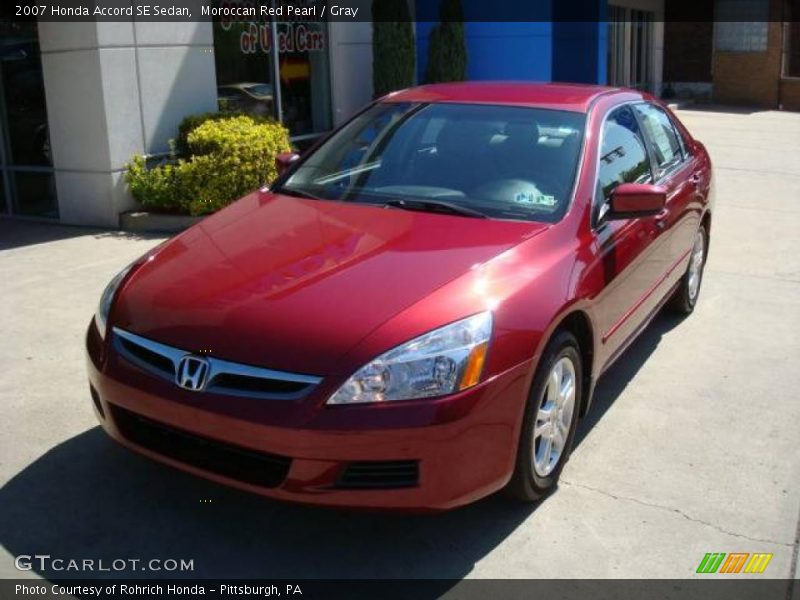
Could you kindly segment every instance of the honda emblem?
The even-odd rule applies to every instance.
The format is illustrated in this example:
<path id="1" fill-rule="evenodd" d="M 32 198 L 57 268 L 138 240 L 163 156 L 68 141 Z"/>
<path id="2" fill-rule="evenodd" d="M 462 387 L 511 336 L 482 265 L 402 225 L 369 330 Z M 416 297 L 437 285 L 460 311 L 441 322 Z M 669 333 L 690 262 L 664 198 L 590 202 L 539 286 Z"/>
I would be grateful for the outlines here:
<path id="1" fill-rule="evenodd" d="M 209 369 L 209 363 L 207 359 L 191 355 L 186 355 L 181 358 L 178 364 L 176 375 L 176 384 L 180 387 L 192 391 L 202 391 L 206 385 Z"/>

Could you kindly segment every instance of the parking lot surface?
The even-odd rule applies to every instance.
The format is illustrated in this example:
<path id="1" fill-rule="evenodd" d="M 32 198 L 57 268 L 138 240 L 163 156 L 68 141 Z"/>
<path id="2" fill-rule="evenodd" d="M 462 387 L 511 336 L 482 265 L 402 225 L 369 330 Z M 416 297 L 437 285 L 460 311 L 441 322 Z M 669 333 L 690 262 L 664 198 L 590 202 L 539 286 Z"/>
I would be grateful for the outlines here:
<path id="1" fill-rule="evenodd" d="M 766 552 L 775 554 L 762 577 L 797 578 L 798 511 L 800 507 L 800 250 L 800 114 L 712 109 L 679 111 L 686 125 L 709 149 L 716 169 L 717 197 L 709 261 L 697 310 L 685 320 L 662 314 L 601 381 L 592 412 L 579 428 L 577 445 L 556 493 L 538 506 L 520 506 L 496 496 L 447 514 L 416 516 L 338 511 L 281 504 L 216 485 L 135 456 L 107 439 L 94 421 L 84 369 L 83 335 L 104 285 L 117 271 L 163 238 L 8 220 L 0 220 L 0 484 L 0 577 L 52 577 L 75 574 L 16 570 L 13 556 L 38 553 L 65 558 L 193 559 L 191 573 L 119 572 L 120 576 L 264 577 L 277 578 L 680 578 L 691 577 L 706 552 Z"/>

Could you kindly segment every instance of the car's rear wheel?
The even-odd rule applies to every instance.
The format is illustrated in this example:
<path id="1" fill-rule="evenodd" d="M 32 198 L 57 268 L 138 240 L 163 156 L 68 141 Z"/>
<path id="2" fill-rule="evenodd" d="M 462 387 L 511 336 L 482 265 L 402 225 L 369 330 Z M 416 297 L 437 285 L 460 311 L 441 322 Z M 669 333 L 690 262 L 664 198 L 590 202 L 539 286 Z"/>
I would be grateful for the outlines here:
<path id="1" fill-rule="evenodd" d="M 692 313 L 697 302 L 699 295 L 707 253 L 708 234 L 702 224 L 697 231 L 690 255 L 689 265 L 681 281 L 670 302 L 670 307 L 677 312 L 687 315 Z"/>
<path id="2" fill-rule="evenodd" d="M 540 499 L 555 488 L 562 469 L 570 454 L 579 413 L 582 388 L 582 363 L 577 340 L 570 332 L 560 331 L 553 337 L 542 357 L 534 379 L 526 406 L 514 473 L 506 491 L 512 496 L 524 501 L 534 501 Z"/>

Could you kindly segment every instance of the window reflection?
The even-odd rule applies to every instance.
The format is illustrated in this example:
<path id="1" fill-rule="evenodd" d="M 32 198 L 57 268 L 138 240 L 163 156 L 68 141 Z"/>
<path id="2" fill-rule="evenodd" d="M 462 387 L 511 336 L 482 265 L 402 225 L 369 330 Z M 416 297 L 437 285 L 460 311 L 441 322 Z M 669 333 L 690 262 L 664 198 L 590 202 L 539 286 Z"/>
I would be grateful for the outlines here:
<path id="1" fill-rule="evenodd" d="M 215 21 L 213 26 L 219 110 L 223 111 L 240 112 L 261 116 L 275 116 L 275 103 L 270 50 L 271 43 L 270 24 L 267 20 L 257 20 L 246 22 L 238 22 L 223 19 Z"/>
<path id="2" fill-rule="evenodd" d="M 324 131 L 331 128 L 328 54 L 327 49 L 327 30 L 325 22 L 298 22 L 294 23 L 280 23 L 278 27 L 279 35 L 285 41 L 280 45 L 279 62 L 283 120 L 293 135 L 305 135 Z"/>
<path id="3" fill-rule="evenodd" d="M 219 109 L 223 111 L 238 111 L 260 116 L 272 116 L 283 120 L 293 137 L 325 132 L 331 128 L 330 88 L 327 25 L 324 21 L 295 21 L 272 24 L 267 18 L 253 17 L 252 20 L 238 22 L 223 18 L 214 21 L 214 40 Z M 230 6 L 238 4 L 236 0 L 226 0 L 217 4 Z M 247 6 L 269 5 L 269 2 L 247 2 Z M 277 61 L 272 53 L 278 51 Z M 278 33 L 273 40 L 274 30 Z"/>

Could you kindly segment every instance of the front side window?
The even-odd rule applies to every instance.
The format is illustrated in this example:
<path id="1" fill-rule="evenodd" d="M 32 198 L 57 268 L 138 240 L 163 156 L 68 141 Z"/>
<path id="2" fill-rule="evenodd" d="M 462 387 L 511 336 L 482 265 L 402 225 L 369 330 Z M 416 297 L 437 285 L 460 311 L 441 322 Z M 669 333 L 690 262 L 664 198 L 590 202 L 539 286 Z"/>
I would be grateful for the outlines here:
<path id="1" fill-rule="evenodd" d="M 608 209 L 611 193 L 616 186 L 622 183 L 652 183 L 651 166 L 646 147 L 637 121 L 631 109 L 626 106 L 614 110 L 605 120 L 601 137 L 602 143 L 599 163 L 596 220 L 600 220 Z"/>
<path id="2" fill-rule="evenodd" d="M 653 151 L 656 164 L 658 170 L 657 179 L 677 164 L 681 163 L 683 158 L 678 136 L 670 119 L 663 110 L 650 104 L 635 105 L 634 109 L 640 116 L 644 135 L 649 142 Z"/>
<path id="3" fill-rule="evenodd" d="M 304 161 L 276 191 L 321 199 L 432 208 L 447 204 L 473 216 L 555 222 L 565 214 L 571 197 L 583 138 L 585 115 L 580 113 L 519 107 L 440 103 L 379 103 L 352 120 Z"/>

